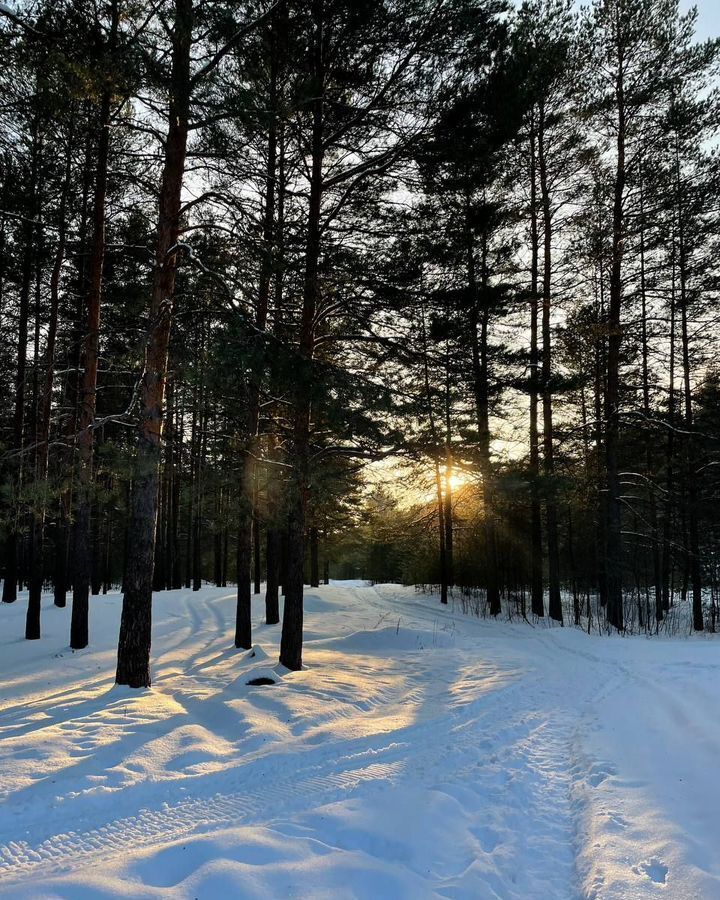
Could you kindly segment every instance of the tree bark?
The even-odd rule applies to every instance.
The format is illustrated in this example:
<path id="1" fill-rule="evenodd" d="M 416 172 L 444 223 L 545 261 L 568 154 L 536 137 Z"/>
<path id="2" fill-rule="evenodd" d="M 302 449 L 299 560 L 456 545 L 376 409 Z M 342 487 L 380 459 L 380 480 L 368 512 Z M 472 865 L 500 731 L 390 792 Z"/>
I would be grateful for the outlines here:
<path id="1" fill-rule="evenodd" d="M 266 566 L 267 570 L 265 603 L 267 624 L 279 624 L 279 552 L 280 536 L 278 528 L 272 525 L 267 528 L 266 537 Z"/>
<path id="2" fill-rule="evenodd" d="M 35 229 L 33 221 L 39 214 L 37 190 L 40 156 L 40 140 L 37 121 L 33 127 L 29 191 L 31 212 L 23 225 L 23 258 L 20 290 L 18 339 L 17 344 L 17 362 L 14 399 L 13 434 L 13 449 L 17 455 L 13 463 L 9 481 L 12 486 L 14 497 L 13 501 L 14 508 L 5 545 L 5 575 L 3 583 L 2 603 L 14 603 L 17 598 L 18 575 L 20 490 L 23 476 L 23 454 L 25 415 L 25 393 L 27 362 L 28 326 L 35 251 L 34 236 Z"/>
<path id="3" fill-rule="evenodd" d="M 172 42 L 172 81 L 159 208 L 156 251 L 156 262 L 150 308 L 150 330 L 141 385 L 141 413 L 131 509 L 131 523 L 118 650 L 117 683 L 134 687 L 147 687 L 151 684 L 150 664 L 153 561 L 161 447 L 162 411 L 178 252 L 177 242 L 181 232 L 181 199 L 187 144 L 190 97 L 190 60 L 193 14 L 192 0 L 175 0 L 175 19 Z"/>
<path id="4" fill-rule="evenodd" d="M 472 348 L 472 363 L 474 394 L 478 432 L 478 445 L 480 469 L 483 482 L 485 555 L 487 604 L 491 615 L 497 616 L 501 611 L 498 571 L 498 556 L 495 517 L 494 478 L 490 449 L 489 404 L 488 330 L 489 316 L 487 293 L 488 282 L 487 259 L 487 240 L 484 234 L 482 240 L 482 255 L 480 284 L 477 279 L 474 244 L 470 221 L 470 198 L 468 194 L 466 201 L 467 275 L 470 292 L 470 333 Z"/>
<path id="5" fill-rule="evenodd" d="M 294 397 L 292 448 L 293 475 L 288 504 L 287 581 L 279 661 L 290 670 L 299 670 L 302 666 L 303 596 L 303 576 L 305 552 L 305 531 L 310 472 L 310 432 L 312 369 L 315 337 L 315 316 L 319 294 L 319 264 L 321 244 L 321 231 L 320 227 L 323 180 L 324 147 L 323 136 L 325 75 L 324 50 L 324 32 L 325 0 L 312 0 L 311 11 L 314 28 L 312 55 L 313 80 L 311 170 L 302 311 L 298 346 L 299 368 Z"/>
<path id="6" fill-rule="evenodd" d="M 275 10 L 269 26 L 269 54 L 270 80 L 268 102 L 270 113 L 266 152 L 265 192 L 263 212 L 263 251 L 256 314 L 256 324 L 259 331 L 263 331 L 267 324 L 273 269 L 273 257 L 275 241 L 275 210 L 277 170 L 278 134 L 277 117 L 279 50 L 280 12 Z M 260 566 L 259 525 L 256 503 L 249 504 L 243 495 L 256 486 L 256 463 L 252 450 L 257 439 L 262 365 L 262 352 L 258 345 L 251 364 L 247 418 L 247 431 L 242 470 L 243 476 L 240 485 L 239 518 L 248 517 L 250 522 L 239 521 L 238 540 L 248 541 L 248 547 L 237 550 L 239 554 L 250 555 L 250 542 L 254 548 L 254 593 L 260 593 Z M 241 593 L 238 582 L 238 603 L 247 602 L 244 586 Z M 238 621 L 249 619 L 249 610 L 242 612 L 238 609 L 237 616 Z"/>
<path id="7" fill-rule="evenodd" d="M 452 447 L 451 406 L 451 394 L 449 360 L 446 352 L 445 416 L 445 470 L 444 517 L 445 552 L 446 558 L 446 579 L 449 587 L 454 584 L 454 552 L 453 495 L 452 482 L 454 466 Z"/>
<path id="8" fill-rule="evenodd" d="M 679 148 L 676 143 L 676 180 L 677 202 L 678 252 L 680 291 L 680 313 L 684 398 L 684 425 L 686 433 L 684 443 L 686 491 L 686 516 L 688 532 L 688 540 L 689 572 L 692 595 L 693 630 L 698 631 L 705 630 L 702 603 L 702 580 L 697 513 L 697 483 L 694 468 L 693 412 L 692 401 L 690 348 L 688 328 L 688 308 L 687 287 L 688 273 L 686 240 L 679 153 Z"/>
<path id="9" fill-rule="evenodd" d="M 49 446 L 56 345 L 59 314 L 60 292 L 60 282 L 65 254 L 67 231 L 67 219 L 66 212 L 71 180 L 73 148 L 73 130 L 71 125 L 68 135 L 63 185 L 59 202 L 57 243 L 50 280 L 50 308 L 45 356 L 45 376 L 42 394 L 42 407 L 39 419 L 37 436 L 36 479 L 47 490 L 49 467 Z M 26 638 L 35 639 L 40 638 L 40 614 L 44 567 L 44 538 L 46 502 L 44 496 L 33 523 L 35 534 L 33 539 L 34 559 L 31 567 Z"/>
<path id="10" fill-rule="evenodd" d="M 86 298 L 86 328 L 82 353 L 78 431 L 76 443 L 77 473 L 73 535 L 73 586 L 70 643 L 72 649 L 81 649 L 87 646 L 89 638 L 89 596 L 91 577 L 91 545 L 90 541 L 94 438 L 103 271 L 105 254 L 106 205 L 109 153 L 109 126 L 112 97 L 111 86 L 107 85 L 102 92 L 98 121 L 98 143 L 93 201 L 93 231 L 91 243 L 88 292 Z M 110 34 L 108 40 L 108 49 L 115 49 L 119 15 L 117 0 L 111 3 Z"/>
<path id="11" fill-rule="evenodd" d="M 626 180 L 625 144 L 626 138 L 625 108 L 624 59 L 622 41 L 618 43 L 618 70 L 615 88 L 618 122 L 613 209 L 612 262 L 608 316 L 608 340 L 605 445 L 607 489 L 607 619 L 609 624 L 622 631 L 624 625 L 623 594 L 623 564 L 621 496 L 618 463 L 620 431 L 620 358 L 622 338 L 621 315 L 623 292 L 622 280 L 625 239 L 624 199 Z"/>
<path id="12" fill-rule="evenodd" d="M 87 282 L 88 231 L 90 196 L 93 185 L 93 141 L 86 137 L 83 169 L 78 248 L 75 257 L 76 271 L 76 296 L 71 343 L 72 363 L 75 369 L 68 378 L 65 395 L 67 404 L 73 408 L 67 424 L 68 442 L 71 446 L 65 457 L 65 465 L 70 474 L 69 483 L 59 498 L 59 527 L 56 539 L 56 569 L 54 577 L 54 602 L 56 606 L 65 608 L 67 600 L 67 592 L 72 588 L 72 570 L 74 558 L 72 534 L 72 519 L 76 462 L 75 449 L 80 411 L 80 392 L 82 377 L 82 360 Z M 89 114 L 90 104 L 86 102 L 87 109 Z"/>
<path id="13" fill-rule="evenodd" d="M 41 596 L 44 577 L 42 554 L 43 529 L 42 524 L 44 516 L 36 505 L 31 514 L 28 537 L 26 546 L 27 562 L 27 581 L 29 598 L 26 613 L 25 638 L 29 640 L 39 639 L 41 635 Z M 40 389 L 39 378 L 40 356 L 41 304 L 41 284 L 42 278 L 41 267 L 37 266 L 35 276 L 35 313 L 34 318 L 32 396 L 32 423 L 31 440 L 34 453 L 34 473 L 35 485 L 39 484 L 40 452 L 38 438 L 40 423 Z M 38 228 L 37 255 L 42 256 L 43 235 Z M 42 188 L 38 205 L 42 206 Z"/>
<path id="14" fill-rule="evenodd" d="M 645 194 L 644 173 L 641 169 L 640 198 L 640 268 L 642 367 L 642 384 L 643 410 L 646 421 L 644 435 L 646 473 L 648 488 L 648 505 L 652 547 L 651 551 L 654 583 L 655 617 L 657 624 L 664 619 L 662 596 L 662 577 L 660 551 L 660 537 L 658 523 L 654 476 L 652 436 L 649 425 L 651 415 L 650 396 L 649 356 L 647 320 L 647 298 L 645 218 Z"/>
<path id="15" fill-rule="evenodd" d="M 665 452 L 666 462 L 666 479 L 665 484 L 666 494 L 663 527 L 662 570 L 663 611 L 667 612 L 672 605 L 672 596 L 671 583 L 673 564 L 673 558 L 671 548 L 671 535 L 675 503 L 675 363 L 676 341 L 676 254 L 675 241 L 673 239 L 672 284 L 670 303 L 670 333 L 668 395 L 668 428 Z"/>
<path id="16" fill-rule="evenodd" d="M 531 264 L 530 314 L 530 466 L 531 596 L 531 611 L 539 617 L 544 616 L 544 609 L 542 525 L 541 521 L 538 411 L 539 407 L 539 368 L 538 331 L 539 283 L 539 235 L 537 193 L 537 175 L 535 110 L 531 114 L 530 149 Z"/>
<path id="17" fill-rule="evenodd" d="M 546 159 L 545 136 L 545 110 L 541 103 L 539 110 L 539 117 L 537 141 L 538 145 L 538 162 L 543 220 L 543 276 L 542 299 L 542 369 L 541 373 L 543 422 L 543 473 L 545 481 L 546 535 L 548 558 L 549 616 L 554 620 L 563 623 L 563 615 L 560 588 L 560 576 L 558 524 L 554 458 L 551 373 L 552 355 L 550 322 L 552 297 L 552 216 Z"/>
<path id="18" fill-rule="evenodd" d="M 319 560 L 319 536 L 318 527 L 314 525 L 310 528 L 309 536 L 310 540 L 310 587 L 318 587 L 320 583 Z"/>
<path id="19" fill-rule="evenodd" d="M 447 533 L 445 519 L 445 506 L 443 498 L 443 491 L 442 478 L 440 467 L 440 449 L 433 404 L 428 361 L 427 333 L 423 301 L 421 299 L 421 331 L 422 339 L 424 384 L 428 423 L 430 427 L 435 475 L 435 484 L 438 520 L 440 596 L 442 604 L 448 604 L 447 538 Z"/>
<path id="20" fill-rule="evenodd" d="M 257 491 L 255 491 L 255 502 L 253 506 L 252 519 L 253 551 L 253 590 L 255 595 L 261 594 L 261 548 L 260 544 L 261 538 L 261 532 L 259 514 L 257 507 Z"/>
<path id="21" fill-rule="evenodd" d="M 249 506 L 248 497 L 242 492 L 240 500 L 240 507 L 238 520 L 237 563 L 237 593 L 236 624 L 234 644 L 236 648 L 248 649 L 252 648 L 251 605 L 251 567 L 252 563 L 251 544 L 251 511 L 243 508 L 243 504 Z"/>

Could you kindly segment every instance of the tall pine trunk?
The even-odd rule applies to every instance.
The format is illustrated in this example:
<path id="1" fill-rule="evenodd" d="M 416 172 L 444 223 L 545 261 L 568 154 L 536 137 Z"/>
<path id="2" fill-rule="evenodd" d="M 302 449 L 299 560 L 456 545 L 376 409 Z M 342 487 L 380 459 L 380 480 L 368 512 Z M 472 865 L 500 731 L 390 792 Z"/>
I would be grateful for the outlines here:
<path id="1" fill-rule="evenodd" d="M 105 251 L 106 205 L 109 153 L 109 130 L 111 103 L 111 87 L 107 84 L 102 94 L 98 119 L 98 142 L 93 200 L 93 228 L 90 252 L 89 280 L 86 301 L 86 327 L 82 353 L 78 431 L 76 443 L 77 473 L 73 535 L 73 586 L 70 643 L 73 649 L 81 649 L 87 646 L 89 638 L 89 596 L 91 577 L 91 514 L 94 440 L 102 285 Z M 109 47 L 114 48 L 118 25 L 118 2 L 112 0 Z"/>
<path id="2" fill-rule="evenodd" d="M 466 197 L 467 278 L 470 291 L 470 330 L 474 395 L 478 433 L 478 454 L 483 486 L 483 526 L 485 542 L 485 576 L 487 600 L 490 614 L 496 617 L 501 611 L 497 540 L 495 519 L 494 476 L 490 450 L 488 333 L 489 317 L 488 298 L 487 237 L 483 234 L 480 283 L 477 278 L 474 244 L 470 219 L 470 198 L 468 193 Z"/>
<path id="3" fill-rule="evenodd" d="M 648 489 L 648 506 L 652 548 L 651 552 L 654 587 L 655 611 L 655 619 L 658 624 L 664 617 L 662 598 L 662 577 L 660 551 L 660 536 L 659 532 L 654 477 L 653 442 L 650 427 L 651 408 L 650 403 L 650 390 L 647 299 L 645 216 L 645 195 L 644 172 L 641 171 L 640 196 L 640 267 L 641 323 L 642 384 L 643 410 L 645 419 L 644 434 L 646 474 Z"/>
<path id="4" fill-rule="evenodd" d="M 446 509 L 444 502 L 442 476 L 440 468 L 440 446 L 434 411 L 428 360 L 427 334 L 424 305 L 421 299 L 421 326 L 425 398 L 427 406 L 427 415 L 432 443 L 435 474 L 435 483 L 438 523 L 440 598 L 442 604 L 448 604 L 447 534 L 445 519 Z"/>
<path id="5" fill-rule="evenodd" d="M 266 537 L 266 568 L 267 572 L 265 601 L 266 619 L 266 624 L 279 624 L 279 567 L 280 535 L 279 530 L 276 526 L 272 525 L 267 528 Z"/>
<path id="6" fill-rule="evenodd" d="M 448 586 L 452 586 L 455 580 L 454 571 L 454 517 L 452 484 L 454 465 L 452 445 L 450 364 L 446 347 L 445 398 L 445 473 L 444 482 L 445 486 L 443 515 L 444 525 L 446 564 L 446 578 Z"/>
<path id="7" fill-rule="evenodd" d="M 21 275 L 17 351 L 17 364 L 15 382 L 13 426 L 13 450 L 15 454 L 9 481 L 13 490 L 11 519 L 5 544 L 5 574 L 3 585 L 2 602 L 11 603 L 16 602 L 19 571 L 19 522 L 20 494 L 23 476 L 23 452 L 25 417 L 25 395 L 27 360 L 28 326 L 33 275 L 33 262 L 35 255 L 35 236 L 34 219 L 39 217 L 37 190 L 40 155 L 40 141 L 37 122 L 34 123 L 32 137 L 30 179 L 28 190 L 32 212 L 26 219 L 22 230 L 23 246 L 23 258 Z"/>
<path id="8" fill-rule="evenodd" d="M 277 191 L 278 126 L 277 121 L 279 51 L 279 31 L 282 27 L 280 11 L 275 9 L 268 29 L 270 80 L 268 102 L 270 117 L 267 134 L 265 184 L 263 215 L 263 253 L 256 311 L 256 324 L 259 331 L 263 331 L 267 324 L 273 272 L 275 240 L 275 207 Z M 246 546 L 238 547 L 238 563 L 242 562 L 242 577 L 250 576 L 250 567 L 245 568 L 245 558 L 250 558 L 252 544 L 254 555 L 254 592 L 260 594 L 260 525 L 258 517 L 257 502 L 250 503 L 246 494 L 256 486 L 256 466 L 253 451 L 257 438 L 259 420 L 261 380 L 264 346 L 257 344 L 250 369 L 249 399 L 246 425 L 247 429 L 239 487 L 238 526 L 238 543 L 243 542 Z M 240 630 L 236 630 L 236 647 L 249 646 L 250 598 L 249 590 L 241 582 L 239 569 L 236 621 Z M 245 604 L 246 608 L 241 610 L 240 604 Z"/>
<path id="9" fill-rule="evenodd" d="M 320 227 L 323 180 L 324 147 L 323 136 L 325 75 L 324 66 L 324 28 L 325 0 L 312 0 L 311 14 L 314 25 L 312 64 L 313 95 L 312 108 L 311 176 L 306 239 L 303 302 L 298 345 L 298 372 L 293 400 L 293 415 L 291 447 L 293 471 L 288 500 L 288 525 L 285 600 L 280 652 L 280 662 L 292 671 L 302 668 L 303 600 L 303 578 L 305 554 L 305 533 L 310 471 L 310 424 L 316 313 L 319 291 L 319 264 L 321 244 L 321 231 Z"/>
<path id="10" fill-rule="evenodd" d="M 530 203 L 531 225 L 531 276 L 530 299 L 530 376 L 529 380 L 530 396 L 530 542 L 531 568 L 531 609 L 536 616 L 544 617 L 543 563 L 542 528 L 541 520 L 538 411 L 539 407 L 539 368 L 538 331 L 539 283 L 539 237 L 537 191 L 537 170 L 535 120 L 533 110 L 531 122 L 530 143 Z"/>
<path id="11" fill-rule="evenodd" d="M 672 284 L 670 300 L 670 334 L 668 388 L 668 426 L 665 453 L 666 462 L 665 501 L 663 528 L 662 569 L 662 597 L 663 611 L 667 612 L 672 604 L 672 593 L 671 584 L 673 565 L 673 557 L 671 547 L 671 539 L 673 520 L 675 509 L 675 365 L 676 339 L 676 247 L 673 239 L 672 268 Z"/>
<path id="12" fill-rule="evenodd" d="M 320 583 L 319 554 L 319 530 L 316 525 L 312 525 L 309 530 L 310 558 L 310 587 L 318 587 Z"/>
<path id="13" fill-rule="evenodd" d="M 65 255 L 67 230 L 66 211 L 71 179 L 73 147 L 73 132 L 71 127 L 68 135 L 63 185 L 59 205 L 57 242 L 50 281 L 50 311 L 45 352 L 45 376 L 42 394 L 42 405 L 38 423 L 37 439 L 36 478 L 46 494 L 49 468 L 49 445 L 56 344 L 60 301 L 60 281 Z M 26 639 L 36 639 L 40 638 L 40 615 L 44 568 L 44 537 L 46 506 L 46 499 L 44 495 L 34 517 L 33 528 L 35 533 L 33 537 L 34 557 L 31 568 L 28 607 L 26 625 Z"/>
<path id="14" fill-rule="evenodd" d="M 543 274 L 542 297 L 542 368 L 541 372 L 543 424 L 543 472 L 545 481 L 546 535 L 548 558 L 549 616 L 562 624 L 563 617 L 560 587 L 560 576 L 558 524 L 554 458 L 551 373 L 552 355 L 550 322 L 552 295 L 552 216 L 546 159 L 545 134 L 545 111 L 541 103 L 539 111 L 538 141 L 538 160 L 543 218 Z"/>
<path id="15" fill-rule="evenodd" d="M 697 513 L 697 485 L 694 468 L 693 415 L 691 379 L 690 343 L 688 328 L 688 292 L 687 288 L 688 270 L 681 174 L 678 142 L 676 142 L 676 184 L 677 206 L 678 256 L 679 269 L 681 344 L 683 372 L 684 404 L 684 427 L 686 433 L 684 443 L 684 463 L 686 487 L 685 515 L 687 523 L 688 541 L 688 565 L 692 596 L 693 630 L 698 631 L 704 630 L 704 623 L 702 603 L 702 581 Z"/>
<path id="16" fill-rule="evenodd" d="M 175 0 L 175 18 L 173 34 L 171 93 L 159 205 L 154 274 L 150 308 L 150 331 L 145 353 L 145 363 L 140 392 L 141 411 L 131 508 L 128 553 L 118 649 L 117 683 L 137 687 L 145 687 L 151 684 L 150 663 L 153 562 L 161 450 L 162 412 L 178 253 L 177 244 L 181 229 L 181 200 L 187 144 L 190 97 L 190 59 L 193 11 L 192 0 Z"/>
<path id="17" fill-rule="evenodd" d="M 608 316 L 608 339 L 605 442 L 607 500 L 606 562 L 607 566 L 607 619 L 609 624 L 622 631 L 624 625 L 623 594 L 623 555 L 621 521 L 621 491 L 619 475 L 620 407 L 620 358 L 622 338 L 621 317 L 623 290 L 622 278 L 625 237 L 624 197 L 626 184 L 625 137 L 624 61 L 622 44 L 620 44 L 615 92 L 618 120 L 613 207 L 612 262 Z"/>
<path id="18" fill-rule="evenodd" d="M 252 645 L 251 610 L 251 576 L 252 554 L 251 550 L 252 528 L 252 511 L 250 502 L 241 480 L 241 489 L 239 501 L 239 509 L 237 535 L 236 566 L 237 572 L 237 592 L 236 623 L 234 644 L 236 648 L 250 649 Z"/>

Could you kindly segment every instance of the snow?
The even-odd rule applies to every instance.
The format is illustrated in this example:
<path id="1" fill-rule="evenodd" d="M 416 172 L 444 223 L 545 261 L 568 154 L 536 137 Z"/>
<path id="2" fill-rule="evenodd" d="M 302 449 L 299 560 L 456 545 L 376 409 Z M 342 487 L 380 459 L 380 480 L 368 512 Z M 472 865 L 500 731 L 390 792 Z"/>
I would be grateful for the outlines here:
<path id="1" fill-rule="evenodd" d="M 254 650 L 233 650 L 234 594 L 228 589 L 164 592 L 154 596 L 154 686 L 147 692 L 113 686 L 115 645 L 120 607 L 118 593 L 92 599 L 90 649 L 75 654 L 67 648 L 69 613 L 44 602 L 44 639 L 23 641 L 24 602 L 0 610 L 0 896 L 31 898 L 432 898 L 704 898 L 720 898 L 720 785 L 715 771 L 720 751 L 720 646 L 712 638 L 656 639 L 591 637 L 577 630 L 478 620 L 405 588 L 343 582 L 312 590 L 306 600 L 306 670 L 294 674 L 277 665 L 280 627 L 264 625 L 262 599 L 254 599 Z M 274 684 L 248 685 L 259 677 Z"/>

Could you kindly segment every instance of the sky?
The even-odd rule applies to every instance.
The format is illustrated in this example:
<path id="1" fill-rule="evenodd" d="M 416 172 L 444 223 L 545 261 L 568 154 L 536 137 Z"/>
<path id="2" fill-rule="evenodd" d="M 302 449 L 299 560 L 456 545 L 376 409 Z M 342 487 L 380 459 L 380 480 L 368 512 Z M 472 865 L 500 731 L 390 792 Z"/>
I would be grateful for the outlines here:
<path id="1" fill-rule="evenodd" d="M 714 37 L 720 37 L 720 0 L 694 0 L 681 0 L 681 8 L 684 10 L 690 9 L 693 5 L 697 6 L 699 14 L 698 25 L 698 38 L 703 39 Z"/>
<path id="2" fill-rule="evenodd" d="M 720 37 L 720 0 L 680 0 L 680 7 L 683 12 L 687 11 L 693 6 L 697 6 L 699 15 L 697 29 L 697 36 L 700 41 L 712 37 Z M 587 5 L 587 0 L 576 0 L 576 5 L 579 7 Z"/>

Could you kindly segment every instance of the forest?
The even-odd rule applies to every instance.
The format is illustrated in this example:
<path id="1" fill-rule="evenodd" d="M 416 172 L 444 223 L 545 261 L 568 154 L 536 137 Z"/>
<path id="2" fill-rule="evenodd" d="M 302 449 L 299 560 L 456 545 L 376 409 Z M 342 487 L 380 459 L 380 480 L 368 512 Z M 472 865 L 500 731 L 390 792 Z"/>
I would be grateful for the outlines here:
<path id="1" fill-rule="evenodd" d="M 443 604 L 457 598 L 481 616 L 544 620 L 601 632 L 716 631 L 720 599 L 720 408 L 718 86 L 719 40 L 696 40 L 696 12 L 681 13 L 677 0 L 594 0 L 581 10 L 565 0 L 246 0 L 30 0 L 0 7 L 0 525 L 3 604 L 26 603 L 25 639 L 43 636 L 43 592 L 64 608 L 71 649 L 92 645 L 95 595 L 122 589 L 116 683 L 140 688 L 150 685 L 153 592 L 237 584 L 234 646 L 252 648 L 251 603 L 262 592 L 265 622 L 280 629 L 279 661 L 291 672 L 303 668 L 303 588 L 342 577 L 425 586 Z"/>

